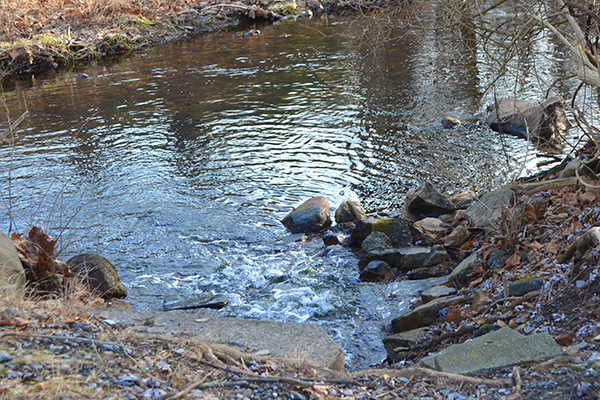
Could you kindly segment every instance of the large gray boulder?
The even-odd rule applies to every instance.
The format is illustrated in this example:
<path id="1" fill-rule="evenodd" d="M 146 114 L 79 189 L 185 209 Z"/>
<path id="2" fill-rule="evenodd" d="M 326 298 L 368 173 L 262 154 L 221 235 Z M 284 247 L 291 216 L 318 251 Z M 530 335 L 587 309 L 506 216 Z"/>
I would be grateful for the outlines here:
<path id="1" fill-rule="evenodd" d="M 25 273 L 16 248 L 9 237 L 2 232 L 0 232 L 0 292 L 7 290 L 14 289 L 21 290 L 25 285 Z"/>
<path id="2" fill-rule="evenodd" d="M 471 374 L 484 373 L 525 363 L 545 360 L 563 355 L 562 349 L 548 333 L 541 333 L 529 336 L 524 336 L 506 326 L 499 330 L 473 339 L 469 341 L 451 346 L 434 355 L 429 356 L 415 365 L 417 367 L 423 367 L 454 374 Z"/>
<path id="3" fill-rule="evenodd" d="M 283 358 L 299 361 L 306 360 L 336 371 L 344 371 L 344 354 L 342 348 L 320 327 L 307 323 L 301 324 L 226 317 L 216 317 L 198 312 L 192 313 L 185 311 L 120 310 L 105 308 L 99 308 L 94 311 L 101 319 L 110 319 L 126 325 L 129 331 L 146 335 L 164 335 L 166 331 L 174 336 L 183 335 L 191 340 L 195 340 L 226 345 L 240 351 L 254 353 L 261 352 L 271 357 Z M 153 320 L 153 325 L 146 324 L 147 320 Z"/>
<path id="4" fill-rule="evenodd" d="M 82 281 L 99 292 L 102 297 L 106 299 L 117 298 L 123 298 L 127 296 L 127 291 L 120 278 L 113 264 L 105 258 L 95 253 L 83 253 L 68 260 L 66 263 L 74 274 L 78 276 Z"/>
<path id="5" fill-rule="evenodd" d="M 499 188 L 499 189 L 489 192 L 482 196 L 479 201 L 468 210 L 466 214 L 470 221 L 472 226 L 482 228 L 489 228 L 496 229 L 498 225 L 498 221 L 502 214 L 502 210 L 506 207 L 514 206 L 516 196 L 513 190 L 506 188 Z"/>
<path id="6" fill-rule="evenodd" d="M 426 182 L 416 189 L 409 190 L 406 195 L 405 208 L 408 213 L 414 216 L 418 219 L 422 219 L 428 217 L 432 217 L 436 218 L 444 214 L 450 214 L 456 211 L 455 205 L 438 191 L 430 182 Z"/>
<path id="7" fill-rule="evenodd" d="M 330 216 L 331 210 L 327 199 L 321 196 L 316 196 L 306 201 L 287 215 L 282 221 L 282 224 L 293 233 L 315 233 L 331 226 L 331 220 Z"/>
<path id="8" fill-rule="evenodd" d="M 562 133 L 571 126 L 565 114 L 563 106 L 563 100 L 559 97 L 552 97 L 545 101 L 538 101 L 534 102 L 517 100 L 510 98 L 502 98 L 499 103 L 497 108 L 493 109 L 485 122 L 494 130 L 524 138 L 529 138 L 533 141 L 550 142 L 560 143 L 564 138 Z"/>

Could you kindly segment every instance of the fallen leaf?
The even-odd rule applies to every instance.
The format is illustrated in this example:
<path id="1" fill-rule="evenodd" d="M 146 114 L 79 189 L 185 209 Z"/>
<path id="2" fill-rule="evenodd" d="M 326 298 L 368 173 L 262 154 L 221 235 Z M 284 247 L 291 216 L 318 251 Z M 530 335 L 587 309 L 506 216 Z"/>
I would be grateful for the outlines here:
<path id="1" fill-rule="evenodd" d="M 569 346 L 576 335 L 573 331 L 570 333 L 564 334 L 554 339 L 557 344 L 563 347 Z"/>
<path id="2" fill-rule="evenodd" d="M 499 250 L 504 250 L 510 243 L 508 239 L 505 237 L 501 237 L 496 243 L 496 248 Z"/>
<path id="3" fill-rule="evenodd" d="M 19 53 L 17 48 L 13 48 L 9 54 L 12 59 L 18 58 L 20 54 Z"/>
<path id="4" fill-rule="evenodd" d="M 545 249 L 546 252 L 551 254 L 555 254 L 559 251 L 559 247 L 556 242 L 552 241 L 552 242 L 546 244 Z"/>
<path id="5" fill-rule="evenodd" d="M 478 278 L 470 282 L 469 285 L 470 287 L 474 287 L 480 285 L 483 280 L 483 278 L 481 277 Z"/>
<path id="6" fill-rule="evenodd" d="M 531 223 L 543 220 L 545 217 L 547 209 L 547 204 L 543 201 L 537 201 L 533 203 L 525 205 L 525 212 L 524 216 L 527 222 Z"/>
<path id="7" fill-rule="evenodd" d="M 517 266 L 520 265 L 521 260 L 519 255 L 516 252 L 512 255 L 505 261 L 504 266 L 507 268 L 512 268 Z"/>
<path id="8" fill-rule="evenodd" d="M 527 245 L 530 249 L 538 251 L 542 250 L 544 247 L 544 245 L 536 241 L 535 242 Z"/>
<path id="9" fill-rule="evenodd" d="M 583 225 L 580 221 L 576 221 L 572 223 L 570 227 L 570 233 L 572 234 L 574 233 L 583 227 Z"/>
<path id="10" fill-rule="evenodd" d="M 454 306 L 449 308 L 445 319 L 447 321 L 445 322 L 450 322 L 461 319 L 462 315 L 461 308 L 458 306 Z"/>

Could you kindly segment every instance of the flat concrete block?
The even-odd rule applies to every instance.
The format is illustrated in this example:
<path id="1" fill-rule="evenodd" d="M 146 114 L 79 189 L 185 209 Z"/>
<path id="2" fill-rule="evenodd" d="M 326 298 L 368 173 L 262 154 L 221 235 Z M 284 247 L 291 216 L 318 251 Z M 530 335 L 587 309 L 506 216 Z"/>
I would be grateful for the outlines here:
<path id="1" fill-rule="evenodd" d="M 529 336 L 524 336 L 506 326 L 501 329 L 460 344 L 451 346 L 434 355 L 430 356 L 415 365 L 419 367 L 424 367 L 444 372 L 464 375 L 469 374 L 484 373 L 521 364 L 527 361 L 536 361 L 548 359 L 563 355 L 561 348 L 548 333 L 541 333 Z"/>
<path id="2" fill-rule="evenodd" d="M 320 327 L 309 324 L 301 324 L 222 317 L 214 317 L 192 312 L 180 311 L 123 310 L 99 308 L 94 310 L 100 318 L 113 320 L 117 323 L 124 322 L 128 329 L 139 332 L 153 334 L 170 334 L 176 335 L 186 332 L 187 336 L 212 343 L 223 344 L 233 347 L 240 351 L 254 354 L 260 352 L 276 357 L 308 360 L 333 370 L 344 371 L 344 355 L 341 346 L 336 342 Z"/>

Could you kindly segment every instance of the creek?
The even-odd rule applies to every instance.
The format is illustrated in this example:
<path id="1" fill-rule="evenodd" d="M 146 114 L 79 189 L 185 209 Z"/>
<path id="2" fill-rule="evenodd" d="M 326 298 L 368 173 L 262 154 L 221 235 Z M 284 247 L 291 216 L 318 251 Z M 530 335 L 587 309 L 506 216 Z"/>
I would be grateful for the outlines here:
<path id="1" fill-rule="evenodd" d="M 230 304 L 213 315 L 319 324 L 344 348 L 348 371 L 381 362 L 386 357 L 381 340 L 389 331 L 389 321 L 411 307 L 420 292 L 436 282 L 398 280 L 386 285 L 359 281 L 355 255 L 343 247 L 326 250 L 320 239 L 302 243 L 281 242 L 289 234 L 279 221 L 295 207 L 314 195 L 326 196 L 334 210 L 343 200 L 357 199 L 369 213 L 401 209 L 406 191 L 429 179 L 446 196 L 472 188 L 480 192 L 501 184 L 522 167 L 522 175 L 537 170 L 537 159 L 525 141 L 509 137 L 502 138 L 483 124 L 485 106 L 493 97 L 486 89 L 492 78 L 490 69 L 478 62 L 477 53 L 457 56 L 457 50 L 434 33 L 392 40 L 375 52 L 366 51 L 360 28 L 346 19 L 292 20 L 261 26 L 258 36 L 245 35 L 246 29 L 203 35 L 153 47 L 111 63 L 103 62 L 81 69 L 22 76 L 3 82 L 3 97 L 13 120 L 27 109 L 30 114 L 18 128 L 14 147 L 0 146 L 4 184 L 1 195 L 5 210 L 0 219 L 3 232 L 9 230 L 9 208 L 19 233 L 34 224 L 43 225 L 62 244 L 61 260 L 83 252 L 98 252 L 115 264 L 129 292 L 128 300 L 135 308 L 159 309 L 165 299 L 192 297 L 201 294 L 223 294 Z M 522 98 L 534 100 L 543 96 L 533 76 L 523 76 Z M 566 59 L 564 50 L 550 39 L 546 42 L 549 59 Z M 455 129 L 443 129 L 439 121 L 447 115 L 464 121 Z M 567 72 L 548 69 L 549 78 L 567 76 Z"/>

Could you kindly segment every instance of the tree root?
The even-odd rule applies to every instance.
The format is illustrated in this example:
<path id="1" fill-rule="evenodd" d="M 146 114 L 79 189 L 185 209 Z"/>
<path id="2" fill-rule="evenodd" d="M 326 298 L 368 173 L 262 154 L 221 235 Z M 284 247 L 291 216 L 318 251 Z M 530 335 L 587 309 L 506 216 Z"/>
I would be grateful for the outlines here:
<path id="1" fill-rule="evenodd" d="M 495 386 L 508 386 L 512 383 L 510 379 L 492 379 L 472 377 L 444 372 L 432 370 L 425 368 L 412 367 L 408 368 L 396 370 L 391 369 L 379 370 L 369 370 L 359 371 L 351 374 L 354 378 L 378 376 L 385 375 L 393 377 L 403 377 L 411 379 L 432 381 L 443 380 L 456 384 L 460 383 L 465 384 L 480 385 Z"/>

